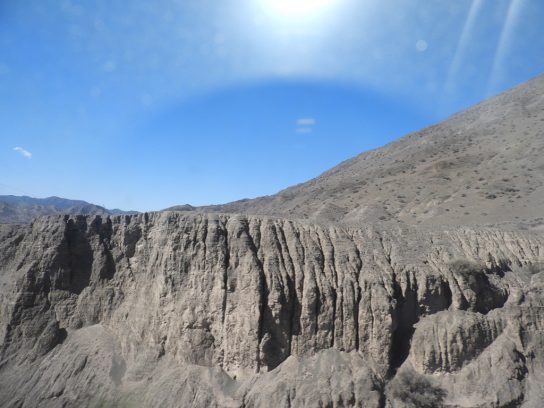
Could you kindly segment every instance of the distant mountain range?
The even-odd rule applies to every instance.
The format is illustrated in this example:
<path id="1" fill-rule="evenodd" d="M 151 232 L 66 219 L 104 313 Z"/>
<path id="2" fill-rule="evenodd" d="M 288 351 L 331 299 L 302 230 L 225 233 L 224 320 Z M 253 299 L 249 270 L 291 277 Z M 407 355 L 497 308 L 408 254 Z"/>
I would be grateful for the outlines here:
<path id="1" fill-rule="evenodd" d="M 72 200 L 58 197 L 36 198 L 25 196 L 2 195 L 0 198 L 0 223 L 5 224 L 29 223 L 35 218 L 40 216 L 60 214 L 77 214 L 90 215 L 94 214 L 107 215 L 114 215 L 135 214 L 135 211 L 124 211 L 117 209 L 107 209 L 103 207 L 80 200 Z"/>

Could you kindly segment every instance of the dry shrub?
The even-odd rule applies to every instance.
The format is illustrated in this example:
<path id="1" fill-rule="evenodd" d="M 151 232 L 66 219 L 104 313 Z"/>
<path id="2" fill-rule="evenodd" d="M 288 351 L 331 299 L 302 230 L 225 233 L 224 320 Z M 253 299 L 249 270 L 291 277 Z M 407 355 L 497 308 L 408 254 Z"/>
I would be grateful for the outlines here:
<path id="1" fill-rule="evenodd" d="M 390 399 L 402 402 L 406 407 L 423 408 L 435 408 L 443 406 L 443 402 L 446 396 L 446 391 L 439 387 L 433 384 L 430 380 L 411 369 L 404 369 L 398 372 L 388 385 L 388 394 Z"/>

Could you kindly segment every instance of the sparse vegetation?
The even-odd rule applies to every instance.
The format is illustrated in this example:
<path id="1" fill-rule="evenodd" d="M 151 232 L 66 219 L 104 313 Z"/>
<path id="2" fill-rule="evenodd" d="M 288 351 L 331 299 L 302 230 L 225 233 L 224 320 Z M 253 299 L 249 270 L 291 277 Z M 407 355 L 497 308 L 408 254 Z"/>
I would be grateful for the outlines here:
<path id="1" fill-rule="evenodd" d="M 406 407 L 421 408 L 434 408 L 443 406 L 443 402 L 447 394 L 445 390 L 435 385 L 427 378 L 411 369 L 404 369 L 396 374 L 393 380 L 389 383 L 387 391 L 390 399 L 401 401 Z"/>
<path id="2" fill-rule="evenodd" d="M 476 273 L 481 273 L 483 269 L 481 265 L 473 261 L 462 259 L 456 259 L 450 263 L 450 267 L 452 271 L 455 275 L 459 276 L 465 279 L 472 277 Z"/>

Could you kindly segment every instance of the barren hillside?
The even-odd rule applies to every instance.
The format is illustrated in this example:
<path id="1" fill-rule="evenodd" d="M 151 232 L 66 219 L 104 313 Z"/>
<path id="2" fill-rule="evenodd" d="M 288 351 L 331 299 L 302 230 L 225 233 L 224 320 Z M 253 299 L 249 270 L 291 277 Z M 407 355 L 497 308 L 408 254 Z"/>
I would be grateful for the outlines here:
<path id="1" fill-rule="evenodd" d="M 386 220 L 400 221 L 411 224 L 443 224 L 464 225 L 495 224 L 507 222 L 538 226 L 544 223 L 544 75 L 454 116 L 443 122 L 404 137 L 381 148 L 364 153 L 337 166 L 311 181 L 288 188 L 274 195 L 216 206 L 202 207 L 200 211 L 270 215 L 293 218 L 364 223 Z"/>

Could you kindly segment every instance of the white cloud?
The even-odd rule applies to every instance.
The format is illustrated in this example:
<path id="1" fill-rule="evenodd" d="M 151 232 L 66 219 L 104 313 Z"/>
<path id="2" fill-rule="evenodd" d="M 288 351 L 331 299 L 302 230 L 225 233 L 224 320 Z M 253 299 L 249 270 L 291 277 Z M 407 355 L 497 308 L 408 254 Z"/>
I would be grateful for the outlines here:
<path id="1" fill-rule="evenodd" d="M 308 134 L 313 132 L 314 125 L 316 124 L 316 119 L 307 117 L 305 118 L 301 118 L 297 119 L 296 124 L 296 133 L 303 134 Z"/>
<path id="2" fill-rule="evenodd" d="M 300 127 L 308 126 L 312 126 L 316 124 L 316 120 L 313 118 L 301 118 L 297 120 L 297 126 L 302 126 Z"/>
<path id="3" fill-rule="evenodd" d="M 29 151 L 21 147 L 14 147 L 13 150 L 19 153 L 23 156 L 29 159 L 32 158 L 32 153 Z"/>
<path id="4" fill-rule="evenodd" d="M 296 133 L 303 134 L 308 134 L 313 132 L 314 127 L 316 123 L 316 119 L 307 117 L 305 118 L 301 118 L 297 119 L 296 124 L 297 125 L 296 129 Z"/>

